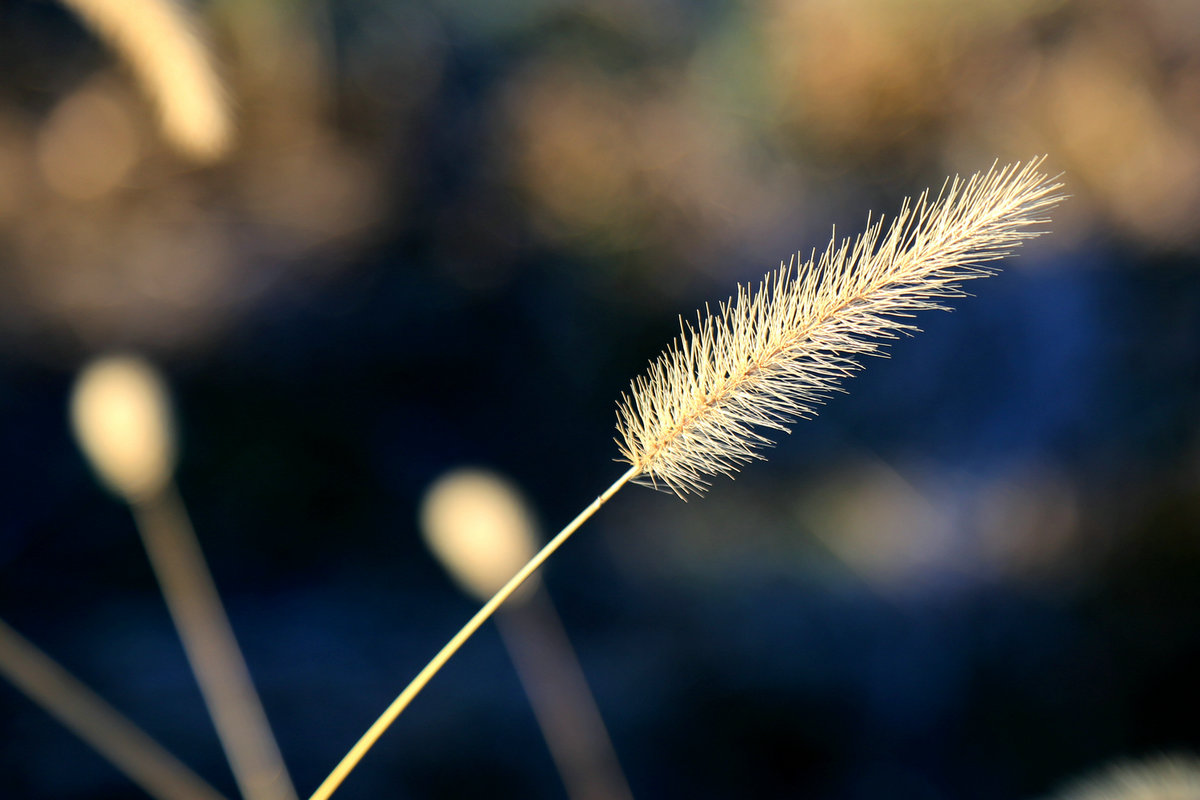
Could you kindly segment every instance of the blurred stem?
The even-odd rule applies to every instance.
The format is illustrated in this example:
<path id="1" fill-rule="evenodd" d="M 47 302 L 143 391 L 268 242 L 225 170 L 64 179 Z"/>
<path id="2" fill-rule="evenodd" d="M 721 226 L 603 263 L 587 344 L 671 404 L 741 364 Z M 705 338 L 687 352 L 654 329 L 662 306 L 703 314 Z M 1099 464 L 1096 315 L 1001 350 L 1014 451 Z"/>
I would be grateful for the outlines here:
<path id="1" fill-rule="evenodd" d="M 571 800 L 633 800 L 631 792 L 584 674 L 549 594 L 544 589 L 532 593 L 526 602 L 501 610 L 495 621 Z"/>
<path id="2" fill-rule="evenodd" d="M 173 486 L 169 485 L 156 495 L 135 501 L 131 506 L 146 550 L 193 671 L 240 790 L 245 800 L 295 800 L 295 793 L 259 699 L 182 502 Z"/>
<path id="3" fill-rule="evenodd" d="M 417 675 L 360 739 L 311 796 L 310 800 L 327 800 L 380 737 L 440 669 L 525 580 L 531 575 L 585 522 L 621 488 L 640 473 L 640 468 L 632 467 L 598 497 L 552 539 L 469 620 Z"/>
<path id="4" fill-rule="evenodd" d="M 224 800 L 222 795 L 163 748 L 148 735 L 8 625 L 0 620 L 0 672 L 15 686 L 108 760 L 149 795 L 160 800 Z"/>

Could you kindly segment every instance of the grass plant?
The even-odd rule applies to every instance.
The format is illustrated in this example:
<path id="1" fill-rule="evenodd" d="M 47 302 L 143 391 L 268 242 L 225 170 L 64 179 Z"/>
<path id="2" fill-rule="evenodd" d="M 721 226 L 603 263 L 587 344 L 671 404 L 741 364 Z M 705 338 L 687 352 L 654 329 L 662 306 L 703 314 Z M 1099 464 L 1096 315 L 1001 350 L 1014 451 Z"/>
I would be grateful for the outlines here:
<path id="1" fill-rule="evenodd" d="M 142 359 L 130 356 L 109 356 L 93 362 L 78 377 L 72 399 L 72 421 L 77 439 L 101 482 L 129 505 L 169 611 L 240 790 L 245 800 L 294 800 L 296 794 L 206 562 L 173 479 L 177 450 L 167 389 L 157 371 Z"/>
<path id="2" fill-rule="evenodd" d="M 627 483 L 633 481 L 682 496 L 704 493 L 714 475 L 732 475 L 772 443 L 771 435 L 786 432 L 793 421 L 808 417 L 862 365 L 861 356 L 880 355 L 888 341 L 917 330 L 910 319 L 919 311 L 949 308 L 948 301 L 963 296 L 962 282 L 992 274 L 996 261 L 1010 255 L 1021 242 L 1041 234 L 1046 212 L 1062 199 L 1060 181 L 1043 173 L 1041 158 L 947 181 L 935 197 L 927 190 L 913 202 L 905 201 L 894 220 L 868 218 L 866 231 L 854 240 L 832 238 L 826 249 L 797 267 L 790 263 L 767 275 L 756 289 L 740 285 L 735 297 L 698 315 L 696 323 L 682 322 L 680 335 L 618 401 L 618 445 L 628 469 L 504 584 L 419 673 L 366 732 L 312 795 L 312 800 L 328 799 L 376 741 L 457 650 L 578 528 Z"/>
<path id="3" fill-rule="evenodd" d="M 551 597 L 534 576 L 509 600 L 494 620 L 570 800 L 631 800 L 632 795 L 599 710 Z M 421 505 L 420 522 L 426 544 L 463 591 L 484 603 L 505 584 L 509 576 L 536 554 L 539 537 L 534 516 L 516 486 L 494 472 L 480 469 L 456 469 L 440 477 L 427 491 Z"/>

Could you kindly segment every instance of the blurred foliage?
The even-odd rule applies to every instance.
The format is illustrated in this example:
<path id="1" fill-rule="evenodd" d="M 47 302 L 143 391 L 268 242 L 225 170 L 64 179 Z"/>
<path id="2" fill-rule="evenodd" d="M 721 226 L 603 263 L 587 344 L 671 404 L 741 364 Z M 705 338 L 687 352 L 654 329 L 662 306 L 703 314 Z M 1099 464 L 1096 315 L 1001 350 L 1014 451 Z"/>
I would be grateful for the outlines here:
<path id="1" fill-rule="evenodd" d="M 54 7 L 19 2 L 4 14 L 6 80 L 0 90 L 0 239 L 6 347 L 77 351 L 121 343 L 160 348 L 195 347 L 286 286 L 309 285 L 353 262 L 355 253 L 396 225 L 419 224 L 444 181 L 437 138 L 467 137 L 465 159 L 445 225 L 479 232 L 479 246 L 462 257 L 485 262 L 460 268 L 479 279 L 519 243 L 628 260 L 639 267 L 635 281 L 686 286 L 688 270 L 720 271 L 722 261 L 795 220 L 796 210 L 837 203 L 837 218 L 868 199 L 849 190 L 886 179 L 904 187 L 943 173 L 1044 152 L 1068 175 L 1075 200 L 1056 226 L 1056 246 L 1101 232 L 1155 252 L 1195 247 L 1200 185 L 1200 14 L 1192 3 L 1158 0 L 954 3 L 949 0 L 762 1 L 735 6 L 526 1 L 497 14 L 470 3 L 353 2 L 334 4 L 224 1 L 201 6 L 236 119 L 236 143 L 222 164 L 194 167 L 163 143 L 151 109 L 114 53 L 106 51 Z"/>

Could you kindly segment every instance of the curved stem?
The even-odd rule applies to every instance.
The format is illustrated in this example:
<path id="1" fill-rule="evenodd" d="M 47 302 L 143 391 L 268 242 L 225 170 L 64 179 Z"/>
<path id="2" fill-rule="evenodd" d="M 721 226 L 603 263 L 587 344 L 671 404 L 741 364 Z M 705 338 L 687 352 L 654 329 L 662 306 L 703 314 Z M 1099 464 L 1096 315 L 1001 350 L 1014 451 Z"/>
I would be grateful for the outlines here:
<path id="1" fill-rule="evenodd" d="M 516 589 L 586 521 L 623 486 L 640 473 L 640 468 L 633 466 L 542 548 L 520 571 L 485 604 L 418 674 L 360 739 L 312 795 L 310 800 L 327 800 L 391 724 L 442 667 Z"/>

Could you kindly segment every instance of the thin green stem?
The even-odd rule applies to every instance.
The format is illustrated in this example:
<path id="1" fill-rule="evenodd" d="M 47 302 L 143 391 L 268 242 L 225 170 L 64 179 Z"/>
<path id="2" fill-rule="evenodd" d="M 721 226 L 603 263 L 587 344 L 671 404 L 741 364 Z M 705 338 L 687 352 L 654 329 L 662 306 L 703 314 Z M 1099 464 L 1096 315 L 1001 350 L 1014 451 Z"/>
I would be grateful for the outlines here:
<path id="1" fill-rule="evenodd" d="M 639 474 L 640 468 L 632 467 L 552 539 L 478 611 L 417 675 L 360 739 L 312 795 L 310 800 L 327 800 L 380 737 L 441 668 L 499 607 L 514 592 L 586 521 L 624 485 Z"/>

